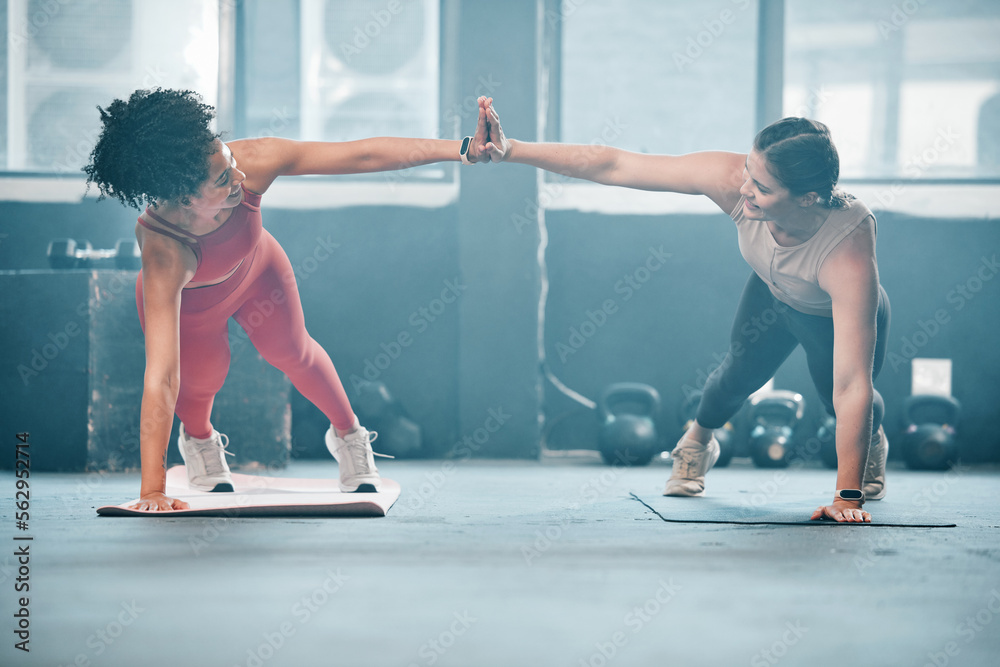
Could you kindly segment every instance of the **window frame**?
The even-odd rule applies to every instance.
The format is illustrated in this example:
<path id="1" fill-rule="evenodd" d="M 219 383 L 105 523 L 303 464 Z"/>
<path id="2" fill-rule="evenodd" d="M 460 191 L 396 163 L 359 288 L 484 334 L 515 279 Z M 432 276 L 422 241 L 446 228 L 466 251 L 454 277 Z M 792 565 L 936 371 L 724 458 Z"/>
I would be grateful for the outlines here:
<path id="1" fill-rule="evenodd" d="M 1000 217 L 1000 177 L 950 178 L 900 178 L 843 178 L 840 185 L 856 194 L 871 193 L 877 198 L 867 201 L 874 210 L 903 211 L 933 217 Z M 385 181 L 321 177 L 277 181 L 268 192 L 268 203 L 283 208 L 330 208 L 376 204 L 444 207 L 457 201 L 461 181 L 457 165 L 446 165 L 452 176 L 437 180 L 416 180 L 387 187 Z M 542 208 L 624 214 L 712 213 L 717 210 L 704 198 L 607 187 L 582 181 L 557 182 L 538 171 Z M 238 110 L 246 108 L 245 63 L 244 0 L 219 0 L 220 6 L 219 127 L 235 137 L 246 128 L 246 118 Z M 783 94 L 785 0 L 758 0 L 757 69 L 755 117 L 758 128 L 782 116 Z M 561 98 L 561 22 L 546 20 L 551 11 L 558 15 L 565 0 L 537 0 L 540 63 L 538 131 L 539 141 L 558 140 Z M 82 175 L 32 171 L 0 171 L 0 201 L 41 202 L 72 202 L 85 198 L 85 180 Z M 450 109 L 460 98 L 457 88 L 457 39 L 460 29 L 460 0 L 440 0 L 440 109 Z M 879 210 L 880 196 L 891 203 Z M 86 197 L 97 197 L 93 187 Z"/>
<path id="2" fill-rule="evenodd" d="M 1000 177 L 915 178 L 899 177 L 841 178 L 839 185 L 864 200 L 875 212 L 890 211 L 928 217 L 959 218 L 1000 217 Z M 718 209 L 705 198 L 669 193 L 653 193 L 621 188 L 613 188 L 574 179 L 560 182 L 561 178 L 543 174 L 540 178 L 540 190 L 550 193 L 542 201 L 542 208 L 554 210 L 573 210 L 611 214 L 636 214 L 717 213 Z M 761 128 L 783 116 L 785 25 L 785 0 L 758 0 L 758 13 L 755 116 L 756 127 Z M 547 104 L 541 114 L 540 141 L 560 141 L 561 39 L 561 21 L 543 28 L 542 66 L 548 86 L 541 97 Z M 558 15 L 564 0 L 539 0 L 544 5 L 542 15 Z"/>
<path id="3" fill-rule="evenodd" d="M 357 179 L 341 176 L 313 176 L 275 181 L 266 193 L 269 205 L 290 209 L 313 208 L 338 208 L 369 205 L 392 205 L 442 208 L 458 201 L 460 182 L 457 164 L 444 163 L 442 178 L 405 179 L 401 182 L 366 175 Z M 218 98 L 216 104 L 216 129 L 228 137 L 241 138 L 246 130 L 246 58 L 246 6 L 244 0 L 219 0 L 219 22 Z M 85 176 L 73 173 L 26 170 L 1 170 L 0 175 L 0 202 L 68 203 L 97 198 L 96 188 L 87 189 Z M 440 56 L 439 61 L 439 110 L 450 109 L 459 101 L 456 88 L 458 20 L 460 16 L 459 0 L 440 0 L 439 21 Z M 443 138 L 457 138 L 462 128 L 456 128 L 454 137 Z"/>

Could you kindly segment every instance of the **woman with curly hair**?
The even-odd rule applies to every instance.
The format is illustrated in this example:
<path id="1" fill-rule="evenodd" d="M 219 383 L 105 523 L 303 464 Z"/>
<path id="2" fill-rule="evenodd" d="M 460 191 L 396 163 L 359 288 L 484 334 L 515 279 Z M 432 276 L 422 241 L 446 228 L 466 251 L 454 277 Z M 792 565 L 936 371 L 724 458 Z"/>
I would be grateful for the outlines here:
<path id="1" fill-rule="evenodd" d="M 815 509 L 811 518 L 870 523 L 871 514 L 861 508 L 866 500 L 880 500 L 885 495 L 885 468 L 888 445 L 881 423 L 885 404 L 873 384 L 884 362 L 890 314 L 888 298 L 879 283 L 875 251 L 876 221 L 870 210 L 860 201 L 838 190 L 839 158 L 827 127 L 817 121 L 789 116 L 759 131 L 748 154 L 713 151 L 677 156 L 640 154 L 609 147 L 523 142 L 506 138 L 490 98 L 480 99 L 481 115 L 488 127 L 485 151 L 493 161 L 519 163 L 602 184 L 706 196 L 734 220 L 741 252 L 753 270 L 744 289 L 733 324 L 729 349 L 723 363 L 709 376 L 693 423 L 672 451 L 673 467 L 664 496 L 703 496 L 706 474 L 721 454 L 714 432 L 735 414 L 750 394 L 764 385 L 799 344 L 803 345 L 811 377 L 828 412 L 836 415 L 837 489 L 831 503 Z"/>
<path id="2" fill-rule="evenodd" d="M 253 345 L 267 361 L 285 373 L 299 391 L 332 422 L 324 441 L 339 464 L 339 484 L 342 492 L 377 491 L 380 482 L 370 443 L 374 436 L 358 423 L 329 355 L 308 335 L 292 267 L 280 245 L 262 226 L 260 199 L 278 176 L 380 172 L 442 161 L 489 161 L 480 151 L 486 135 L 463 141 L 379 137 L 349 142 L 302 142 L 276 138 L 247 139 L 225 142 L 208 127 L 215 111 L 191 90 L 136 90 L 127 101 L 117 99 L 100 112 L 103 128 L 85 171 L 102 194 L 141 210 L 136 229 L 143 264 L 136 285 L 137 305 L 145 337 L 146 363 L 140 422 L 141 490 L 135 509 L 154 511 L 187 508 L 187 503 L 165 496 L 165 461 L 173 413 L 182 421 L 178 443 L 192 487 L 212 491 L 234 490 L 226 459 L 228 438 L 213 427 L 210 416 L 215 395 L 222 386 L 229 366 L 228 318 L 247 323 L 250 311 L 266 301 L 272 313 L 252 329 L 244 326 Z"/>

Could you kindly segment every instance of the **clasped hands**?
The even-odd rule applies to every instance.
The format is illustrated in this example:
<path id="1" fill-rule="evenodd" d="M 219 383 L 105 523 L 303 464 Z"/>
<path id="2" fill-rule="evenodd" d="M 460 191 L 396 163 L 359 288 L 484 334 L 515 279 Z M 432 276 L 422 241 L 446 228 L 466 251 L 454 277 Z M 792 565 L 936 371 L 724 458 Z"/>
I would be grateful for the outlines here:
<path id="1" fill-rule="evenodd" d="M 472 142 L 468 150 L 469 161 L 476 163 L 501 162 L 509 157 L 511 143 L 504 135 L 497 112 L 493 107 L 493 101 L 491 97 L 479 96 L 478 101 L 478 120 L 475 133 L 472 138 Z"/>

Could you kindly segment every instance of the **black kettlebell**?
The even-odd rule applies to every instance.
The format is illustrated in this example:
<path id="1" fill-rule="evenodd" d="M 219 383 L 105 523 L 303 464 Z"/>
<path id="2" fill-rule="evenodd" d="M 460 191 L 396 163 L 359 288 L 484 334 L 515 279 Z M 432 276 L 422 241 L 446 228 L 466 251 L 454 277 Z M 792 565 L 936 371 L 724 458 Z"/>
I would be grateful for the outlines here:
<path id="1" fill-rule="evenodd" d="M 782 468 L 787 466 L 793 452 L 795 427 L 802 418 L 805 410 L 805 402 L 801 394 L 786 390 L 776 390 L 753 396 L 750 400 L 750 422 L 752 426 L 748 444 L 751 458 L 755 465 L 762 468 Z"/>
<path id="2" fill-rule="evenodd" d="M 914 395 L 905 400 L 903 410 L 906 426 L 900 438 L 900 444 L 904 460 L 909 468 L 915 470 L 946 470 L 958 460 L 958 449 L 955 436 L 961 409 L 960 403 L 954 397 L 934 395 Z"/>
<path id="3" fill-rule="evenodd" d="M 723 427 L 714 430 L 714 436 L 719 444 L 720 452 L 719 457 L 713 467 L 725 467 L 729 465 L 735 453 L 736 446 L 735 437 L 735 428 L 731 422 L 727 422 Z M 697 390 L 689 392 L 682 402 L 679 414 L 681 418 L 681 423 L 684 434 L 694 422 L 703 391 Z"/>
<path id="4" fill-rule="evenodd" d="M 617 383 L 608 386 L 602 393 L 598 406 L 601 423 L 599 438 L 599 450 L 606 464 L 632 465 L 639 466 L 646 465 L 662 450 L 654 421 L 660 409 L 660 396 L 653 387 L 638 383 Z"/>

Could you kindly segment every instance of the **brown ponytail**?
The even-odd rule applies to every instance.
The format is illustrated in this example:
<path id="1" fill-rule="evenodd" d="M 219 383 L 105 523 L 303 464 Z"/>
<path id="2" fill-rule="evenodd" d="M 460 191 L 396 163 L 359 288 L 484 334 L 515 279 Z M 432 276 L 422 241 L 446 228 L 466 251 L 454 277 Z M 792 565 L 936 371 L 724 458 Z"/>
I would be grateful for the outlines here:
<path id="1" fill-rule="evenodd" d="M 765 158 L 770 171 L 780 183 L 794 195 L 817 192 L 821 206 L 828 208 L 845 208 L 854 197 L 836 188 L 839 175 L 839 157 L 830 135 L 828 127 L 823 123 L 805 118 L 787 117 L 773 123 L 759 132 L 754 141 L 754 149 Z"/>

